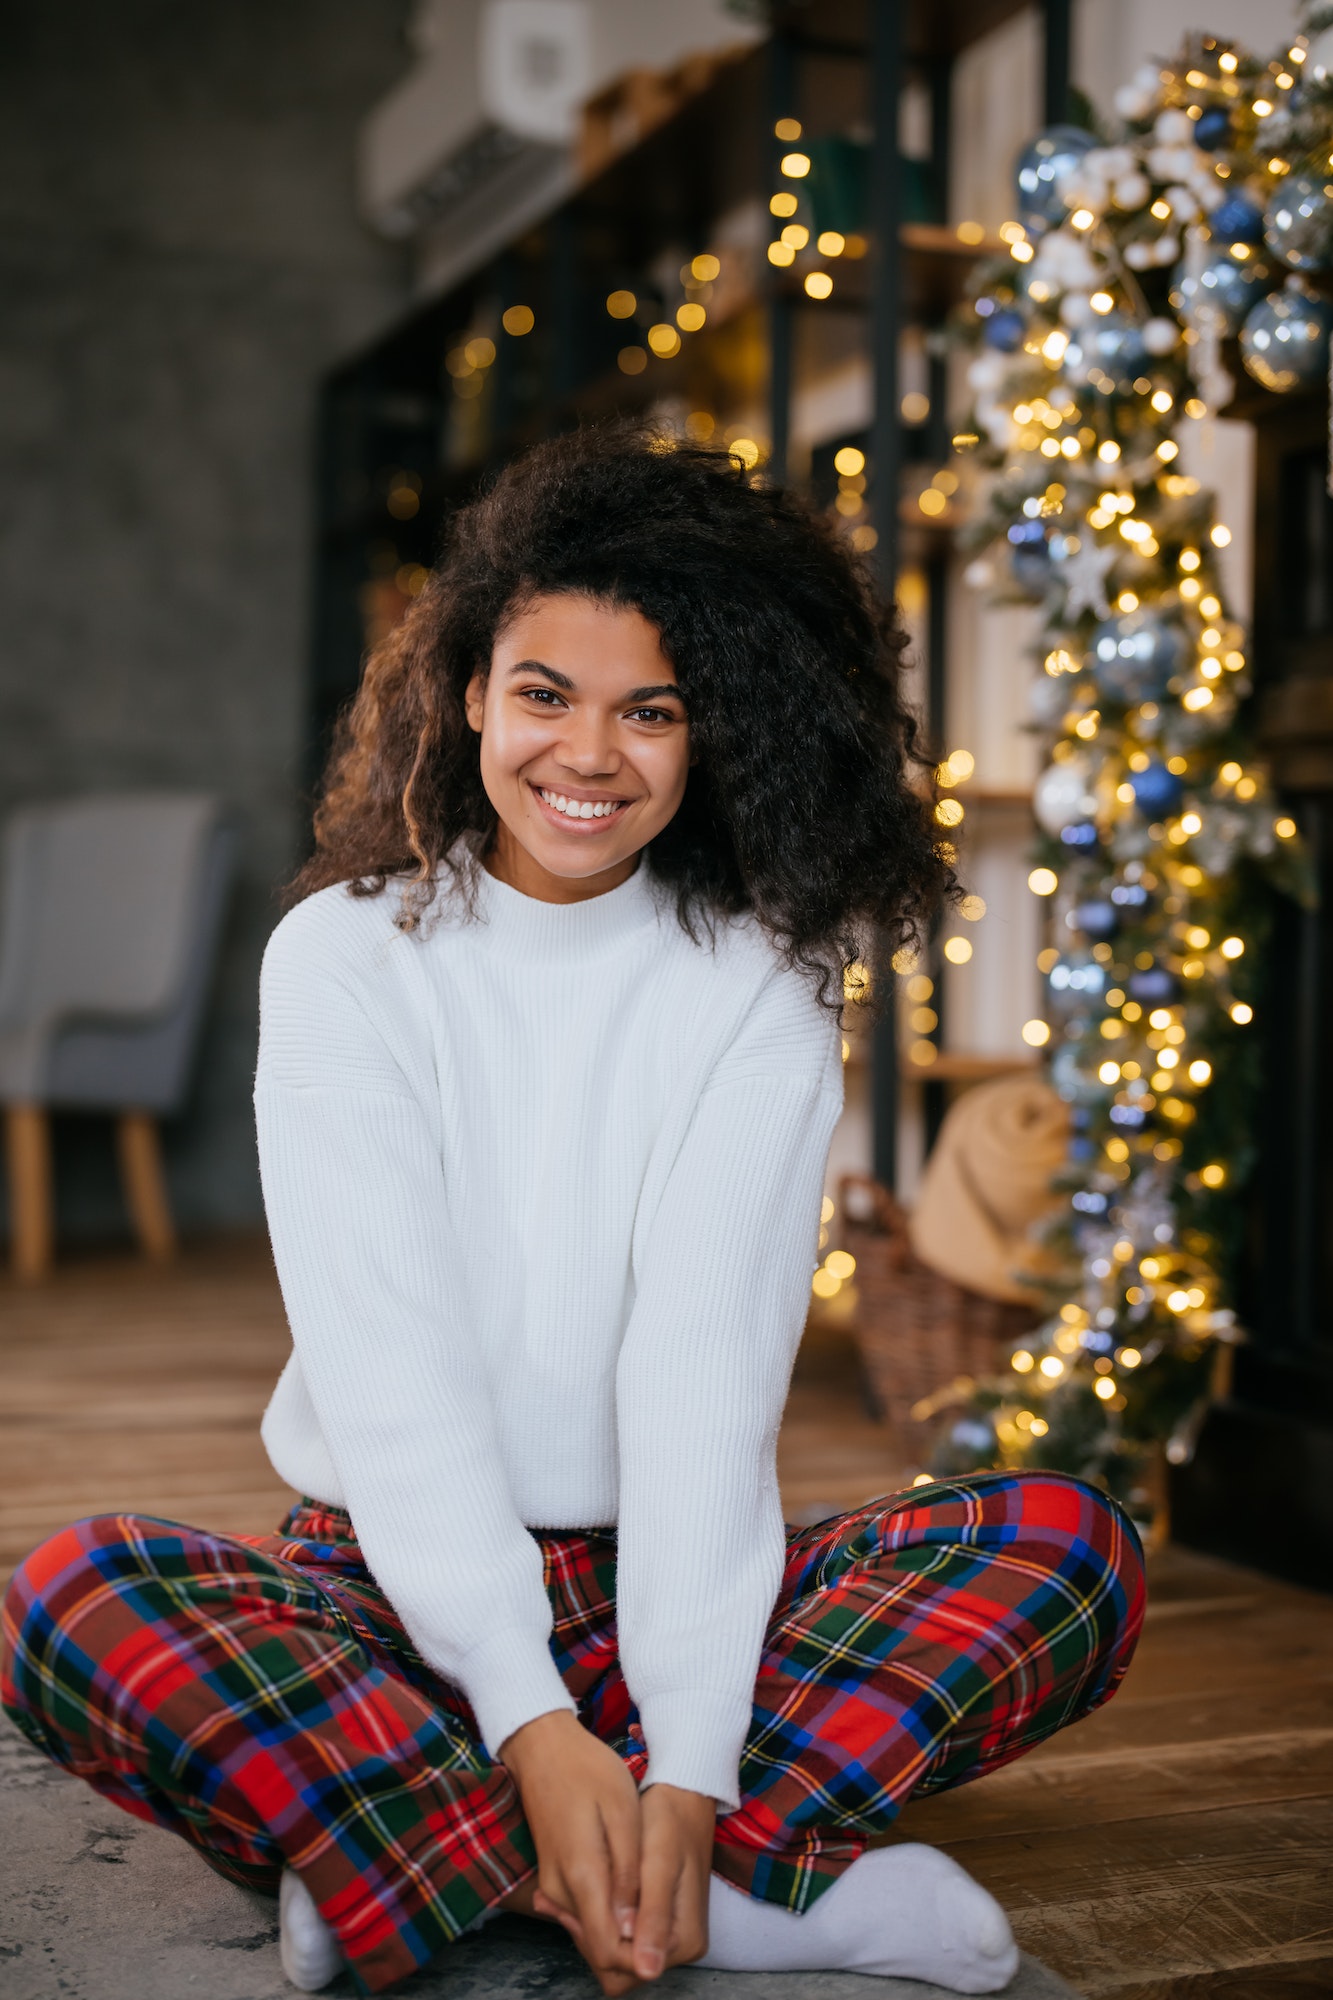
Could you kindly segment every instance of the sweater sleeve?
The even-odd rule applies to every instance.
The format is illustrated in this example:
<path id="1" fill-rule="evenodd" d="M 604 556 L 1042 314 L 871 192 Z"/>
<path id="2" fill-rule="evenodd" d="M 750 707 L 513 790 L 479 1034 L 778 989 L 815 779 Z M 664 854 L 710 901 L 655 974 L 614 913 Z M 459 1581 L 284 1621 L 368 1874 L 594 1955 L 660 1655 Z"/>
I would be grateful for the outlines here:
<path id="1" fill-rule="evenodd" d="M 412 1080 L 413 1052 L 391 1044 L 393 1032 L 320 934 L 317 917 L 297 926 L 288 918 L 271 941 L 261 980 L 261 1045 L 255 1099 L 265 1208 L 296 1354 L 366 1560 L 426 1663 L 464 1689 L 492 1756 L 512 1731 L 541 1713 L 573 1706 L 550 1652 L 551 1616 L 539 1549 L 516 1512 L 506 1484 L 488 1391 L 473 1343 L 450 1226 L 439 1148 Z"/>
<path id="2" fill-rule="evenodd" d="M 843 1103 L 839 1038 L 828 1014 L 812 1020 L 814 1003 L 799 974 L 773 979 L 733 1044 L 720 1059 L 697 1105 L 650 1222 L 617 1378 L 620 1497 L 617 1597 L 621 1658 L 650 1753 L 646 1783 L 665 1782 L 713 1796 L 725 1809 L 739 1804 L 738 1776 L 764 1634 L 781 1583 L 786 1541 L 776 1474 L 777 1434 L 816 1260 L 821 1196 L 832 1132 Z"/>

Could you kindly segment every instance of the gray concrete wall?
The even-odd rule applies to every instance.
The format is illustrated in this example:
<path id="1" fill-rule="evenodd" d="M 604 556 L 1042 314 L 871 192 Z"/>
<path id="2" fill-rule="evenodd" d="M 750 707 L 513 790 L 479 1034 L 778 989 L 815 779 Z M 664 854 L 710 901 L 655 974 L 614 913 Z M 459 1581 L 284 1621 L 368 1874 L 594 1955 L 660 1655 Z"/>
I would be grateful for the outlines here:
<path id="1" fill-rule="evenodd" d="M 6 0 L 0 25 L 0 815 L 20 801 L 85 790 L 159 784 L 219 788 L 242 812 L 246 851 L 191 1105 L 167 1136 L 173 1196 L 183 1225 L 194 1230 L 254 1224 L 261 1215 L 250 1112 L 258 960 L 301 837 L 298 799 L 311 564 L 312 422 L 319 373 L 395 316 L 406 296 L 401 261 L 355 221 L 352 184 L 356 124 L 406 64 L 400 0 Z M 60 1222 L 67 1238 L 124 1231 L 105 1131 L 79 1120 L 60 1133 Z"/>

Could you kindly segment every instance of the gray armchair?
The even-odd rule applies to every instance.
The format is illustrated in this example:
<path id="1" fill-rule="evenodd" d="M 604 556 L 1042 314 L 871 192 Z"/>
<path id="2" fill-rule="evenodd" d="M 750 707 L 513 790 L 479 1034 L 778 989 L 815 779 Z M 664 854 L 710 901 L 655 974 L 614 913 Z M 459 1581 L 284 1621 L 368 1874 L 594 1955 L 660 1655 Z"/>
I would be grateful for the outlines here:
<path id="1" fill-rule="evenodd" d="M 55 1248 L 49 1112 L 61 1108 L 108 1111 L 117 1117 L 121 1176 L 136 1233 L 146 1254 L 161 1260 L 173 1254 L 175 1237 L 162 1174 L 156 1118 L 177 1108 L 184 1096 L 238 848 L 238 834 L 219 800 L 209 795 L 145 792 L 56 802 L 19 809 L 5 825 L 0 875 L 0 1101 L 5 1107 L 13 1264 L 16 1277 L 32 1281 L 49 1270 Z"/>

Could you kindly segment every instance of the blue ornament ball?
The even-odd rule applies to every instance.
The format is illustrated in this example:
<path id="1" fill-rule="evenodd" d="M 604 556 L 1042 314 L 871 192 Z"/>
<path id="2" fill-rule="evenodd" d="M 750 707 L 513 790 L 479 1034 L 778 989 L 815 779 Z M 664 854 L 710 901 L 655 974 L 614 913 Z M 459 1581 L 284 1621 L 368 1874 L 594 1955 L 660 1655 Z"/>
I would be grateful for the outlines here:
<path id="1" fill-rule="evenodd" d="M 1239 335 L 1243 362 L 1250 375 L 1275 394 L 1320 385 L 1327 369 L 1330 332 L 1333 327 L 1333 312 L 1327 303 L 1291 282 L 1286 288 L 1259 301 L 1249 312 Z"/>
<path id="2" fill-rule="evenodd" d="M 1051 557 L 1046 527 L 1040 520 L 1023 519 L 1011 525 L 1007 532 L 1010 549 L 1010 567 L 1015 582 L 1021 590 L 1036 598 L 1043 597 L 1050 581 Z"/>
<path id="3" fill-rule="evenodd" d="M 1042 132 L 1020 155 L 1015 171 L 1015 184 L 1021 219 L 1027 227 L 1040 229 L 1061 222 L 1069 206 L 1059 192 L 1060 181 L 1099 143 L 1091 132 L 1066 125 L 1055 125 Z"/>
<path id="4" fill-rule="evenodd" d="M 1300 270 L 1314 270 L 1333 263 L 1333 178 L 1305 173 L 1293 175 L 1283 181 L 1271 201 L 1264 219 L 1263 236 L 1268 248 L 1289 265 Z"/>
<path id="5" fill-rule="evenodd" d="M 1213 106 L 1204 110 L 1194 124 L 1194 143 L 1203 151 L 1218 151 L 1227 148 L 1231 133 L 1231 114 L 1225 107 Z"/>
<path id="6" fill-rule="evenodd" d="M 1156 699 L 1163 693 L 1181 655 L 1181 634 L 1150 610 L 1141 609 L 1104 620 L 1093 632 L 1089 663 L 1102 693 L 1128 703 Z"/>
<path id="7" fill-rule="evenodd" d="M 1251 308 L 1263 295 L 1269 274 L 1250 260 L 1241 263 L 1223 249 L 1211 254 L 1196 276 L 1191 274 L 1182 261 L 1173 275 L 1170 293 L 1171 302 L 1178 310 L 1187 312 L 1200 306 L 1210 307 L 1217 317 L 1222 332 L 1234 336 Z"/>
<path id="8" fill-rule="evenodd" d="M 1136 805 L 1146 820 L 1155 821 L 1177 809 L 1183 794 L 1182 780 L 1159 761 L 1153 761 L 1143 770 L 1131 773 L 1129 781 L 1133 791 Z"/>
<path id="9" fill-rule="evenodd" d="M 1021 344 L 1026 330 L 1026 324 L 1021 314 L 1011 309 L 999 309 L 983 321 L 983 338 L 986 344 L 1002 352 L 1009 353 L 1016 351 Z"/>
<path id="10" fill-rule="evenodd" d="M 1088 820 L 1081 820 L 1069 823 L 1060 829 L 1059 838 L 1063 844 L 1080 851 L 1090 850 L 1098 846 L 1100 838 L 1099 831 L 1095 822 Z"/>
<path id="11" fill-rule="evenodd" d="M 1263 240 L 1265 228 L 1264 213 L 1257 205 L 1241 196 L 1233 195 L 1224 199 L 1208 217 L 1209 232 L 1215 241 L 1228 244 L 1233 242 L 1256 244 Z"/>
<path id="12" fill-rule="evenodd" d="M 1169 1005 L 1175 998 L 1177 991 L 1177 982 L 1173 974 L 1164 967 L 1156 965 L 1133 972 L 1128 981 L 1129 996 L 1143 1005 L 1150 1006 Z"/>
<path id="13" fill-rule="evenodd" d="M 1067 920 L 1071 929 L 1076 929 L 1095 942 L 1101 942 L 1111 939 L 1118 927 L 1118 912 L 1109 900 L 1098 898 L 1076 906 L 1070 913 Z"/>
<path id="14" fill-rule="evenodd" d="M 1110 313 L 1079 330 L 1078 343 L 1089 366 L 1099 367 L 1119 382 L 1130 382 L 1142 373 L 1149 358 L 1141 326 L 1118 313 Z"/>

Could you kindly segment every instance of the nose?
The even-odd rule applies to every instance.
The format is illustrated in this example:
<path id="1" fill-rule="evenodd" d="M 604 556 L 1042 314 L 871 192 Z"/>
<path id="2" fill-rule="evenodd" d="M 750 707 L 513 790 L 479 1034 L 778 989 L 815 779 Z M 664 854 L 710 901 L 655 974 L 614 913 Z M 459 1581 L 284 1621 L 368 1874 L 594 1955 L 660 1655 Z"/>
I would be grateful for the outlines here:
<path id="1" fill-rule="evenodd" d="M 610 718 L 587 712 L 570 714 L 567 728 L 555 748 L 557 756 L 565 768 L 585 779 L 605 779 L 618 771 L 622 759 L 614 741 L 614 723 Z"/>

